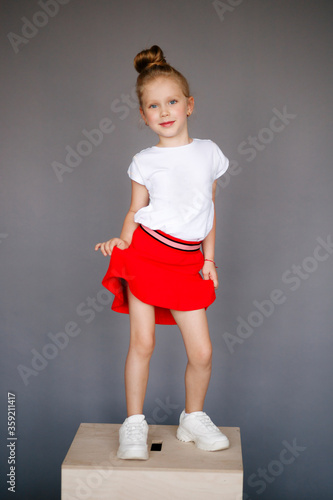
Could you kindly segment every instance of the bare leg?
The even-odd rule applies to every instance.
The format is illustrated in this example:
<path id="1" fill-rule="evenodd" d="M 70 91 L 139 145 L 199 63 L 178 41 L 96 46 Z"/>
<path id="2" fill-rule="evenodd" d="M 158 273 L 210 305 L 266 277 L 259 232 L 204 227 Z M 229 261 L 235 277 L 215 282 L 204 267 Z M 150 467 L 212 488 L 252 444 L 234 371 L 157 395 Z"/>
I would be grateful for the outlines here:
<path id="1" fill-rule="evenodd" d="M 125 365 L 125 385 L 127 408 L 127 416 L 143 413 L 143 407 L 149 375 L 149 364 L 155 345 L 155 313 L 154 306 L 149 305 L 142 302 L 132 294 L 127 285 L 130 319 L 130 341 L 129 348 Z"/>
<path id="2" fill-rule="evenodd" d="M 205 308 L 193 311 L 182 311 L 170 310 L 181 331 L 188 359 L 185 375 L 185 388 L 186 392 L 185 407 L 186 413 L 197 411 L 203 411 L 204 402 L 210 380 L 212 359 L 212 348 Z"/>

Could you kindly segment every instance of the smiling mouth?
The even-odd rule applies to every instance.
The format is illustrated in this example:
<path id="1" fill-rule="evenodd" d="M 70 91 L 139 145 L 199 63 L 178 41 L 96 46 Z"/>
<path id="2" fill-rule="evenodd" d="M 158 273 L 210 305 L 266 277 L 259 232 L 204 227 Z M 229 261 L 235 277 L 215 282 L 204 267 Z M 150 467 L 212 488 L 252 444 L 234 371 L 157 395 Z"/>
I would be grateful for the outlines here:
<path id="1" fill-rule="evenodd" d="M 165 127 L 166 126 L 171 126 L 174 122 L 175 121 L 170 121 L 168 122 L 164 122 L 160 123 L 160 125 Z"/>

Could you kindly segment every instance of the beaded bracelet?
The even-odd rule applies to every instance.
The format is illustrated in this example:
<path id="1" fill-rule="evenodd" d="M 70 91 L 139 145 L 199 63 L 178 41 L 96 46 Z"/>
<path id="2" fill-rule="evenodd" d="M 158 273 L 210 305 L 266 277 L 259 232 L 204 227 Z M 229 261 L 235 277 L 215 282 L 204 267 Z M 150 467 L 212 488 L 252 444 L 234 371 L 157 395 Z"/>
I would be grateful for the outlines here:
<path id="1" fill-rule="evenodd" d="M 216 269 L 217 268 L 219 267 L 217 266 L 216 266 L 215 262 L 213 260 L 209 259 L 204 259 L 205 261 L 209 261 L 214 263 Z"/>

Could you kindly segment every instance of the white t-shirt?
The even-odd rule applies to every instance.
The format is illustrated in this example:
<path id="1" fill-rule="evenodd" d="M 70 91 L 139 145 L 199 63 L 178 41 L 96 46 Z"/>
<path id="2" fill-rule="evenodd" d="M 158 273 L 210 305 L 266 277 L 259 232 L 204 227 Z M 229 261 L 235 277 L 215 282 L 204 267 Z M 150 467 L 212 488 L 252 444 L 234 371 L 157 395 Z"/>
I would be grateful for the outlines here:
<path id="1" fill-rule="evenodd" d="M 214 204 L 212 200 L 212 183 L 227 170 L 229 162 L 217 145 L 211 140 L 194 139 L 191 143 L 182 146 L 170 147 L 162 147 L 154 146 L 143 150 L 134 156 L 127 172 L 131 179 L 145 186 L 149 193 L 149 205 L 138 210 L 133 220 L 152 229 L 158 229 L 177 238 L 190 241 L 202 241 L 212 229 L 214 217 Z"/>

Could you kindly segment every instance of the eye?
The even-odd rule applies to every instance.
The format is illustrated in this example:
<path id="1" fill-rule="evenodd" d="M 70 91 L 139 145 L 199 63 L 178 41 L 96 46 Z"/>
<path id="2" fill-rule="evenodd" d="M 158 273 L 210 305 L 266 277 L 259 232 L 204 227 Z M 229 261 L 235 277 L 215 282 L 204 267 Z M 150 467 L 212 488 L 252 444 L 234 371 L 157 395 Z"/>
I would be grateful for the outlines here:
<path id="1" fill-rule="evenodd" d="M 156 104 L 152 104 L 148 107 L 150 108 L 154 108 L 153 109 L 157 107 L 157 105 Z"/>
<path id="2" fill-rule="evenodd" d="M 171 104 L 175 104 L 177 101 L 178 100 L 174 99 L 170 101 Z"/>

